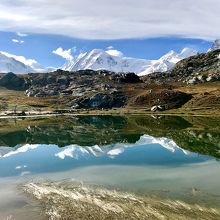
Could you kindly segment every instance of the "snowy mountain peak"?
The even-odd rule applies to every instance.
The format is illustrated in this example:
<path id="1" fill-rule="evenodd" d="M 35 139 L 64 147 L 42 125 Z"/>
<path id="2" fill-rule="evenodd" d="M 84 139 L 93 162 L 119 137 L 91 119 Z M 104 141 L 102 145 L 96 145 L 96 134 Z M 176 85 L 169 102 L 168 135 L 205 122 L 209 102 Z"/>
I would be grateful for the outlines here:
<path id="1" fill-rule="evenodd" d="M 119 51 L 113 50 L 94 49 L 88 52 L 82 53 L 68 60 L 61 69 L 68 71 L 75 71 L 88 69 L 97 70 L 103 70 L 103 69 L 115 72 L 133 72 L 140 76 L 149 74 L 155 72 L 162 72 L 166 71 L 170 69 L 178 62 L 183 59 L 196 54 L 198 52 L 190 48 L 185 48 L 179 53 L 172 50 L 157 60 L 149 60 L 126 57 Z M 54 71 L 54 68 L 46 68 L 42 66 L 36 61 L 32 59 L 27 59 L 24 57 L 15 55 L 0 51 L 0 72 L 7 73 L 7 72 L 20 73 L 48 72 Z M 218 42 L 220 46 L 220 42 Z"/>
<path id="2" fill-rule="evenodd" d="M 170 51 L 166 54 L 161 57 L 161 58 L 164 57 L 172 57 L 177 55 L 177 53 L 173 50 Z"/>
<path id="3" fill-rule="evenodd" d="M 55 68 L 46 68 L 42 66 L 36 61 L 32 59 L 26 59 L 25 57 L 21 56 L 19 56 L 7 53 L 7 52 L 0 51 L 0 73 L 5 73 L 12 72 L 16 74 L 34 73 L 37 72 L 50 72 L 55 70 Z"/>
<path id="4" fill-rule="evenodd" d="M 94 49 L 89 53 L 91 54 L 95 54 L 96 55 L 97 54 L 102 55 L 103 54 L 107 54 L 104 50 L 100 49 Z"/>
<path id="5" fill-rule="evenodd" d="M 7 56 L 7 55 L 2 52 L 0 52 L 0 72 L 5 73 L 11 72 L 16 73 L 25 73 L 34 72 L 34 71 L 30 66 L 26 65 L 23 63 L 19 61 L 12 57 Z"/>
<path id="6" fill-rule="evenodd" d="M 212 47 L 207 51 L 209 52 L 219 49 L 220 49 L 220 39 L 216 39 L 213 44 Z"/>
<path id="7" fill-rule="evenodd" d="M 144 75 L 155 72 L 161 72 L 166 71 L 170 69 L 179 61 L 190 56 L 198 54 L 196 53 L 198 52 L 190 48 L 184 48 L 179 54 L 172 50 L 157 60 L 149 60 L 139 59 L 113 55 L 101 49 L 94 49 L 91 51 L 86 53 L 82 53 L 78 56 L 75 57 L 64 65 L 62 69 L 68 71 L 75 71 L 89 69 L 95 70 L 99 70 L 103 69 L 116 72 L 133 72 L 139 75 Z"/>
<path id="8" fill-rule="evenodd" d="M 188 57 L 193 56 L 199 53 L 198 52 L 198 51 L 195 50 L 191 48 L 184 48 L 179 55 L 179 57 L 182 57 L 183 59 Z"/>
<path id="9" fill-rule="evenodd" d="M 174 51 L 172 50 L 170 51 L 166 54 L 162 56 L 159 60 L 162 61 L 168 61 L 172 60 L 172 59 L 177 57 L 179 55 Z M 158 61 L 157 59 L 156 61 Z"/>

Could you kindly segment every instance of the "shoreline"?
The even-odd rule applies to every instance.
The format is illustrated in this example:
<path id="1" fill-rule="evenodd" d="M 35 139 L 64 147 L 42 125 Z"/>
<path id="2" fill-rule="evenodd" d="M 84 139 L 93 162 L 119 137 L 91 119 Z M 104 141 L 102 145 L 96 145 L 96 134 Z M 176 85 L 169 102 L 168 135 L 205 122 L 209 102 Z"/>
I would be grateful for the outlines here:
<path id="1" fill-rule="evenodd" d="M 52 111 L 50 112 L 38 112 L 32 113 L 34 112 L 26 112 L 25 116 L 20 114 L 20 113 L 7 115 L 7 114 L 0 113 L 0 119 L 26 118 L 45 117 L 67 116 L 125 116 L 129 115 L 156 116 L 176 116 L 195 117 L 220 117 L 220 114 L 216 114 L 216 112 L 205 113 L 201 112 L 196 113 L 188 112 L 162 112 L 164 113 L 157 112 L 130 111 L 129 112 L 125 111 L 115 110 L 117 111 L 111 110 L 106 111 L 100 110 L 94 111 L 90 110 L 86 111 L 82 111 L 70 113 L 57 113 Z"/>

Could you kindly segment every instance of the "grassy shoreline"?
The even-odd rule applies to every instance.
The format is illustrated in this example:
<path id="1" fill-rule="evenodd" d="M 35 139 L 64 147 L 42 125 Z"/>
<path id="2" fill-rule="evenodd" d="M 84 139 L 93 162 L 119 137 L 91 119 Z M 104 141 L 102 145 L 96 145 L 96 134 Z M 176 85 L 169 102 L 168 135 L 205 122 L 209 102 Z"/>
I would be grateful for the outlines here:
<path id="1" fill-rule="evenodd" d="M 67 116 L 88 115 L 118 115 L 145 115 L 150 116 L 148 115 L 157 116 L 205 116 L 220 117 L 220 110 L 218 109 L 191 110 L 176 109 L 164 111 L 162 112 L 152 112 L 148 110 L 131 109 L 133 110 L 128 109 L 120 108 L 122 109 L 102 110 L 84 110 L 82 111 L 61 113 L 53 111 L 39 112 L 34 112 L 30 111 L 30 112 L 26 111 L 24 115 L 22 115 L 22 112 L 12 113 L 14 112 L 10 112 L 4 113 L 6 112 L 0 112 L 0 119 L 3 118 L 17 118 L 36 117 L 40 117 Z"/>
<path id="2" fill-rule="evenodd" d="M 24 94 L 24 91 L 20 91 L 10 90 L 0 86 L 0 118 L 5 117 L 20 117 L 22 110 L 26 114 L 24 117 L 55 115 L 62 115 L 67 113 L 70 115 L 160 115 L 200 116 L 220 116 L 220 82 L 213 82 L 211 83 L 200 84 L 191 86 L 176 85 L 175 91 L 176 90 L 192 95 L 192 99 L 190 100 L 179 108 L 173 108 L 169 110 L 158 112 L 154 112 L 150 111 L 153 104 L 149 105 L 149 103 L 140 103 L 138 104 L 134 101 L 139 97 L 146 93 L 151 87 L 142 88 L 142 83 L 138 89 L 131 86 L 127 92 L 128 101 L 124 107 L 105 110 L 99 109 L 95 110 L 89 109 L 81 109 L 73 110 L 69 104 L 72 99 L 71 96 L 28 97 Z M 155 90 L 162 89 L 168 88 L 164 86 L 160 88 L 157 86 Z M 153 97 L 151 101 L 152 101 L 157 97 Z M 4 114 L 4 112 L 8 112 L 10 114 Z M 12 113 L 16 112 L 16 114 Z"/>

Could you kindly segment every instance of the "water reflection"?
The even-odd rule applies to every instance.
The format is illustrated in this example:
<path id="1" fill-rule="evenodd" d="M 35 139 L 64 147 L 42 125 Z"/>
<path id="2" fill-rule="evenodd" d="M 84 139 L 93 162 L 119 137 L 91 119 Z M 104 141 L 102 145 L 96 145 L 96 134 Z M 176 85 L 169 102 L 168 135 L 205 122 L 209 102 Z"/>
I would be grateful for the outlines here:
<path id="1" fill-rule="evenodd" d="M 162 117 L 154 118 L 150 116 L 117 117 L 105 116 L 82 116 L 80 117 L 58 117 L 42 119 L 9 120 L 5 119 L 0 120 L 0 146 L 5 147 L 6 148 L 0 148 L 0 155 L 3 155 L 3 152 L 11 150 L 7 147 L 19 148 L 17 147 L 27 144 L 54 144 L 60 147 L 64 147 L 69 145 L 76 144 L 80 146 L 92 146 L 97 145 L 101 146 L 118 143 L 136 143 L 142 135 L 149 135 L 156 138 L 166 138 L 175 142 L 178 146 L 187 151 L 190 151 L 212 156 L 216 158 L 220 157 L 219 148 L 220 150 L 220 134 L 219 130 L 220 126 L 220 118 L 192 117 Z"/>
<path id="2" fill-rule="evenodd" d="M 162 117 L 140 116 L 121 117 L 107 116 L 80 116 L 76 117 L 61 117 L 14 119 L 0 119 L 0 187 L 6 181 L 9 188 L 17 181 L 22 181 L 37 179 L 45 179 L 60 180 L 69 178 L 96 184 L 101 184 L 126 190 L 162 196 L 173 196 L 182 199 L 190 197 L 200 202 L 209 201 L 213 204 L 220 204 L 219 185 L 220 179 L 219 175 L 220 167 L 218 160 L 220 156 L 220 118 L 192 117 Z M 10 197 L 9 204 L 19 199 Z M 0 213 L 6 207 L 0 203 Z M 9 192 L 14 195 L 13 189 Z M 0 196 L 4 194 L 0 190 Z"/>
<path id="3" fill-rule="evenodd" d="M 220 154 L 220 140 L 218 119 L 208 118 L 209 119 L 199 118 L 165 117 L 154 118 L 152 117 L 137 117 L 89 116 L 83 116 L 79 117 L 56 117 L 41 119 L 8 120 L 1 121 L 0 132 L 0 138 L 2 147 L 0 147 L 0 166 L 5 168 L 0 170 L 0 176 L 27 175 L 34 173 L 42 173 L 64 171 L 76 168 L 90 166 L 102 165 L 157 166 L 182 166 L 188 164 L 205 163 L 203 162 L 218 159 Z"/>

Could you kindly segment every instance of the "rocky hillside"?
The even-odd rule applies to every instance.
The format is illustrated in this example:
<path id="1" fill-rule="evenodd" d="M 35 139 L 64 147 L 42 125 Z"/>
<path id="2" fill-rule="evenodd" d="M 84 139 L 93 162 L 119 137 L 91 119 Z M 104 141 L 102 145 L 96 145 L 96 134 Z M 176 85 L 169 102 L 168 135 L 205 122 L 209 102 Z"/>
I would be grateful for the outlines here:
<path id="1" fill-rule="evenodd" d="M 0 74 L 0 86 L 1 86 L 11 89 L 17 90 L 21 90 L 25 89 L 26 85 L 26 82 L 24 78 L 23 77 L 19 77 L 13 73 L 11 72 L 10 72 L 6 74 Z"/>
<path id="2" fill-rule="evenodd" d="M 12 73 L 0 74 L 0 109 L 9 109 L 5 106 L 21 105 L 27 109 L 34 107 L 56 110 L 66 109 L 71 110 L 81 109 L 93 110 L 121 108 L 127 109 L 161 111 L 178 108 L 193 109 L 205 109 L 210 108 L 218 110 L 220 106 L 220 89 L 219 85 L 220 75 L 220 50 L 215 50 L 207 53 L 196 55 L 183 60 L 177 63 L 172 70 L 166 72 L 147 75 L 149 76 L 140 77 L 133 73 L 116 73 L 111 71 L 103 70 L 96 71 L 90 70 L 84 70 L 72 72 L 59 70 L 49 73 L 35 73 L 23 75 L 16 75 Z M 6 94 L 4 88 L 8 89 Z M 20 100 L 18 95 L 20 93 Z"/>
<path id="3" fill-rule="evenodd" d="M 152 90 L 138 76 L 133 73 L 116 73 L 108 71 L 97 71 L 89 70 L 73 72 L 59 70 L 52 73 L 44 74 L 38 73 L 18 76 L 12 73 L 4 74 L 0 76 L 0 86 L 3 86 L 11 90 L 20 90 L 26 98 L 22 97 L 21 103 L 24 104 L 29 100 L 28 105 L 39 107 L 51 107 L 54 109 L 103 109 L 107 109 L 118 108 L 128 106 L 140 108 L 144 107 L 149 109 L 158 104 L 158 110 L 164 110 L 181 107 L 184 104 L 191 99 L 191 95 L 175 90 L 174 92 L 170 86 L 166 88 L 158 88 L 154 85 Z M 15 94 L 14 100 L 18 102 Z M 5 98 L 1 97 L 4 101 L 5 104 Z M 11 105 L 15 103 L 10 103 Z"/>
<path id="4" fill-rule="evenodd" d="M 97 109 L 106 108 L 121 107 L 126 103 L 127 97 L 124 91 L 125 84 L 141 83 L 141 79 L 133 73 L 126 74 L 122 73 L 117 74 L 109 71 L 96 71 L 88 70 L 84 71 L 70 72 L 59 70 L 49 74 L 29 74 L 27 78 L 25 83 L 28 88 L 25 92 L 27 96 L 32 97 L 40 97 L 57 96 L 65 98 L 68 97 L 72 100 L 68 103 L 68 107 L 77 108 L 99 108 Z"/>
<path id="5" fill-rule="evenodd" d="M 179 62 L 169 71 L 161 73 L 154 73 L 144 77 L 143 78 L 144 81 L 149 83 L 152 82 L 180 82 L 188 84 L 194 84 L 208 82 L 216 81 L 220 80 L 220 49 L 216 49 L 218 50 L 211 51 L 207 53 L 199 54 L 195 56 L 192 56 L 183 60 Z"/>

